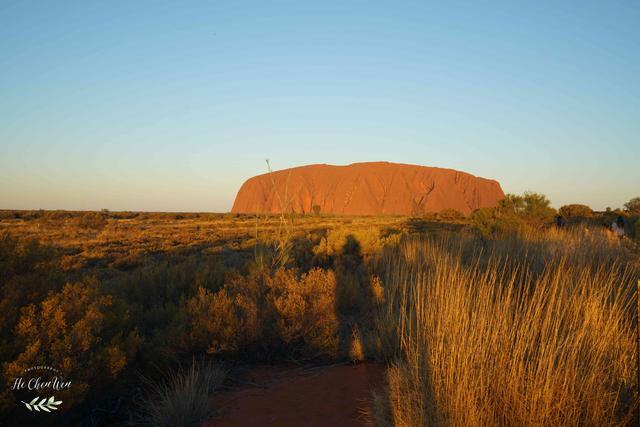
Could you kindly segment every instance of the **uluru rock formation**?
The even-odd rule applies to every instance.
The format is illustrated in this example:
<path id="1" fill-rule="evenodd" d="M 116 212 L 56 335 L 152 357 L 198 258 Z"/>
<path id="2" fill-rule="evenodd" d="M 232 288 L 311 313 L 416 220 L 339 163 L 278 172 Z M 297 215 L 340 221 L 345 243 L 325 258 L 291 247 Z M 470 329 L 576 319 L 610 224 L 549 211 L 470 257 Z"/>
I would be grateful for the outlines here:
<path id="1" fill-rule="evenodd" d="M 495 206 L 505 195 L 497 181 L 474 176 L 470 174 L 450 169 L 384 162 L 368 162 L 341 166 L 317 164 L 286 169 L 252 177 L 243 184 L 237 195 L 232 209 L 233 213 L 278 213 L 282 211 L 294 211 L 298 213 L 307 213 L 319 210 L 323 213 L 362 215 L 379 214 L 401 214 L 412 215 L 452 208 L 467 214 L 478 208 Z"/>

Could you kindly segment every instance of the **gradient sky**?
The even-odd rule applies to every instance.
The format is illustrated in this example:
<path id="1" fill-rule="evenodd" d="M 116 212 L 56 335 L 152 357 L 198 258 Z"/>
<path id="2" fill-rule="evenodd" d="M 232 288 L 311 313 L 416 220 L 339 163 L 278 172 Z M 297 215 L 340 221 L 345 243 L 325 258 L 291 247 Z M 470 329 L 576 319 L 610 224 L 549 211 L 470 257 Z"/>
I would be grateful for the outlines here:
<path id="1" fill-rule="evenodd" d="M 89 209 L 187 211 L 229 211 L 238 188 L 246 178 L 266 171 L 265 157 L 278 169 L 312 163 L 348 164 L 353 162 L 382 160 L 452 168 L 500 181 L 505 192 L 535 191 L 545 193 L 556 207 L 569 203 L 585 203 L 596 209 L 619 206 L 640 192 L 640 1 L 503 2 L 245 1 L 172 2 L 150 1 L 0 1 L 0 208 Z"/>

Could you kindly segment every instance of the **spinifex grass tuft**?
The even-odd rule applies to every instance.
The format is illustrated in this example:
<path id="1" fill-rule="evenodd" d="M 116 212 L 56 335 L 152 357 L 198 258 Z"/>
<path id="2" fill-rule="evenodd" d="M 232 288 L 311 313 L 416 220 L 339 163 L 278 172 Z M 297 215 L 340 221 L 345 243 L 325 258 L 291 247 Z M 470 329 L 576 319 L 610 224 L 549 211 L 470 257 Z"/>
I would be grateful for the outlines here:
<path id="1" fill-rule="evenodd" d="M 171 427 L 196 426 L 210 414 L 209 405 L 209 395 L 222 384 L 226 374 L 223 368 L 211 362 L 199 361 L 193 360 L 191 365 L 185 368 L 181 368 L 168 376 L 160 382 L 154 382 L 148 379 L 143 382 L 149 387 L 148 396 L 139 403 L 139 409 L 135 425 L 142 425 Z"/>

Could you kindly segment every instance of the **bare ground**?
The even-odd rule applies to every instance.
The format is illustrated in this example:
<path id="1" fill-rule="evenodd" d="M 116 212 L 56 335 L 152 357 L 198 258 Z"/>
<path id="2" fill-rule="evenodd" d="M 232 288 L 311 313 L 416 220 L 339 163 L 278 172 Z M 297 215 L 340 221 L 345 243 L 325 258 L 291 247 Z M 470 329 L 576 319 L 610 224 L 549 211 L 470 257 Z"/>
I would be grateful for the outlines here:
<path id="1" fill-rule="evenodd" d="M 302 368 L 263 366 L 253 367 L 242 375 L 237 386 L 212 398 L 211 407 L 218 415 L 202 423 L 202 427 L 245 426 L 359 426 L 368 425 L 372 391 L 382 386 L 384 377 L 384 366 L 376 364 L 364 363 L 320 367 Z"/>

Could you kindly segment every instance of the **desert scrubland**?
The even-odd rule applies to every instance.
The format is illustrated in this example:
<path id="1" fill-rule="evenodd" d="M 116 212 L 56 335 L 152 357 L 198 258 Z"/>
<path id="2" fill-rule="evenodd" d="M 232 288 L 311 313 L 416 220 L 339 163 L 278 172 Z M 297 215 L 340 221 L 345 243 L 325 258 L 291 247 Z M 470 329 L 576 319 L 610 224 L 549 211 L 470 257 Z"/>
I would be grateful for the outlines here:
<path id="1" fill-rule="evenodd" d="M 481 208 L 468 215 L 453 210 L 409 216 L 342 216 L 319 213 L 276 215 L 116 212 L 0 211 L 0 352 L 2 363 L 2 422 L 17 424 L 29 419 L 30 413 L 18 406 L 23 394 L 10 390 L 12 380 L 31 365 L 55 365 L 73 385 L 55 393 L 64 405 L 50 419 L 51 425 L 198 425 L 203 422 L 213 423 L 220 414 L 212 398 L 231 388 L 240 367 L 291 364 L 308 367 L 341 364 L 377 363 L 384 371 L 384 381 L 369 392 L 371 405 L 360 421 L 376 425 L 632 425 L 638 421 L 637 281 L 640 277 L 637 214 L 631 210 L 594 213 L 584 207 L 563 207 L 566 226 L 554 226 L 555 211 L 543 195 L 529 194 L 519 196 L 509 195 L 494 208 Z M 625 216 L 627 236 L 620 241 L 607 228 L 618 215 Z"/>

